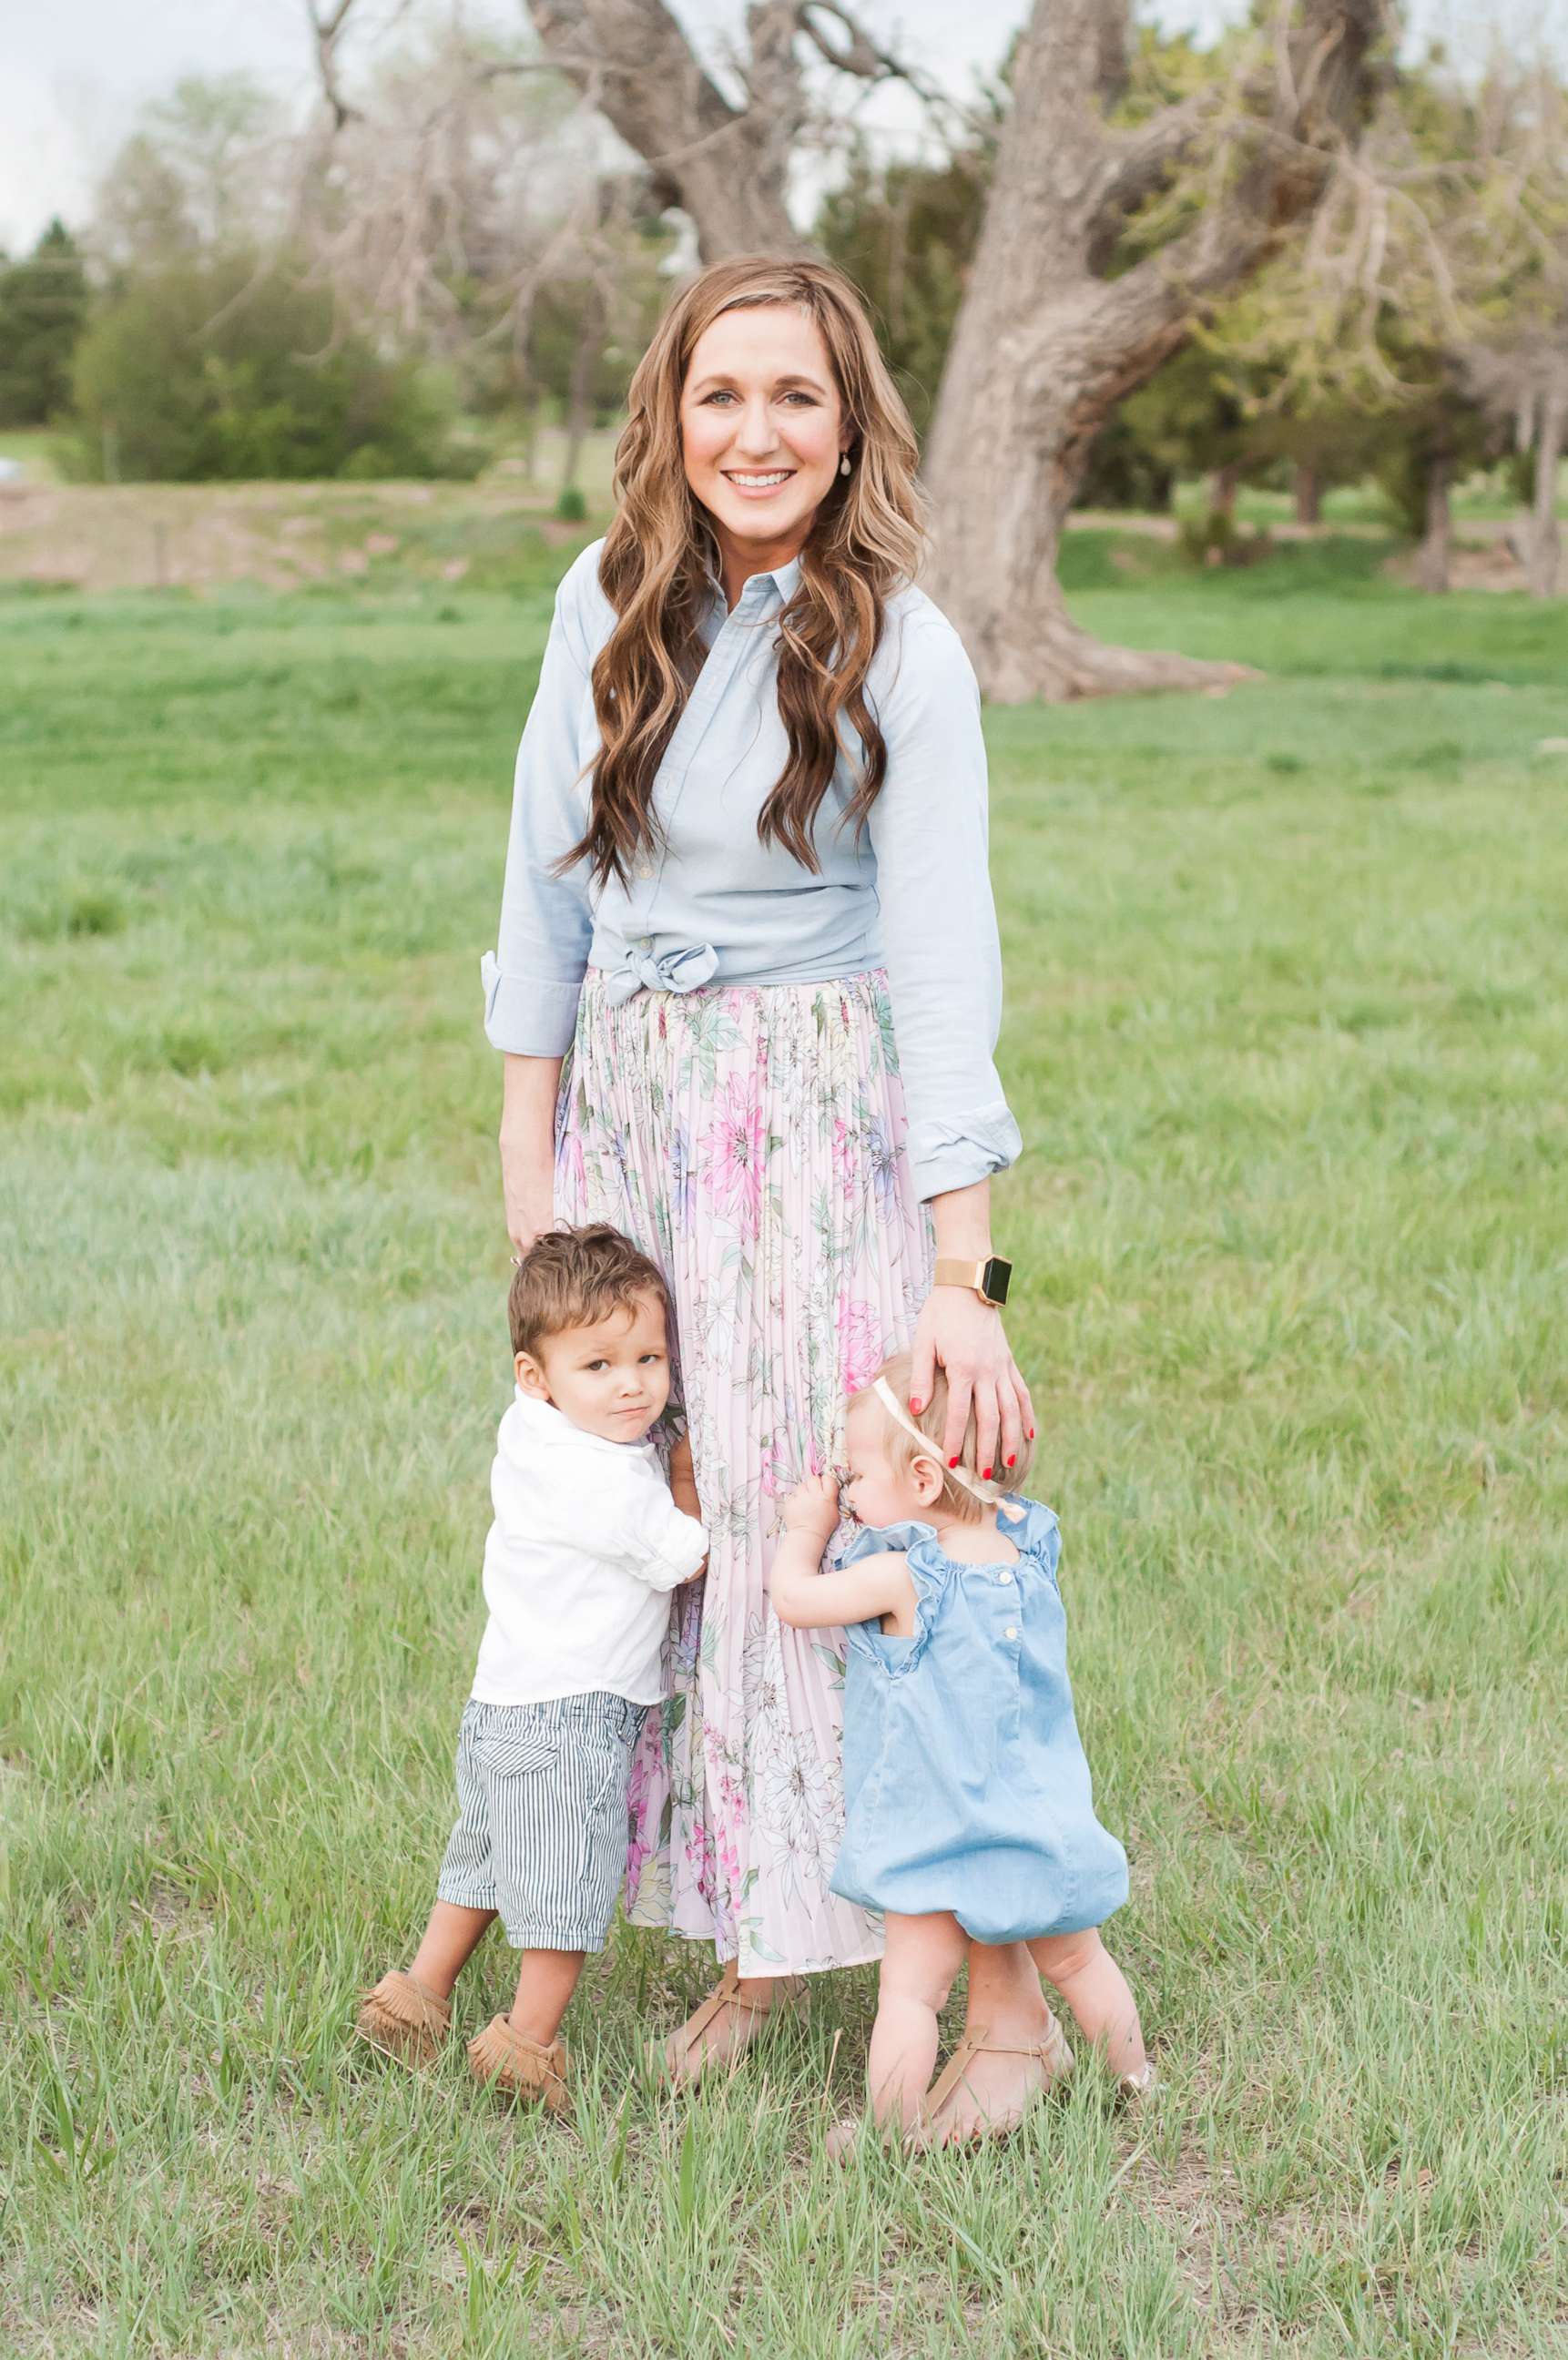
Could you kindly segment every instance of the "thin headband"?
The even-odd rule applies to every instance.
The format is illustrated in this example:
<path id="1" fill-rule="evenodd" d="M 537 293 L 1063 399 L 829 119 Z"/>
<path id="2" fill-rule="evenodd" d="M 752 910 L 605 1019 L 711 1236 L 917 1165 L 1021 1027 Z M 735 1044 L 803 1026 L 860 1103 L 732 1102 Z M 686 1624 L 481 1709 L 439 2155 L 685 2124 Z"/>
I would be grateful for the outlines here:
<path id="1" fill-rule="evenodd" d="M 922 1451 L 941 1462 L 940 1449 L 914 1421 L 884 1379 L 879 1376 L 873 1382 L 872 1389 L 894 1420 L 921 1447 Z M 974 1475 L 961 1466 L 947 1468 L 946 1473 L 984 1504 L 996 1505 L 1004 1501 L 1006 1495 L 1002 1486 L 995 1481 Z"/>

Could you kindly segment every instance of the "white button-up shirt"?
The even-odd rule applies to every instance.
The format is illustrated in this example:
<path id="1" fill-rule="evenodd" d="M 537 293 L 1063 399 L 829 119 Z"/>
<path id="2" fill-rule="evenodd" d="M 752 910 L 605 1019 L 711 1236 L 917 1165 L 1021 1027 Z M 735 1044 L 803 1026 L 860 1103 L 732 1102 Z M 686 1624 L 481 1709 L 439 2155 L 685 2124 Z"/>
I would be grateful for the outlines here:
<path id="1" fill-rule="evenodd" d="M 661 1661 L 669 1621 L 668 1591 L 694 1574 L 708 1550 L 703 1527 L 675 1506 L 652 1442 L 618 1443 L 577 1427 L 552 1404 L 519 1391 L 501 1420 L 490 1481 L 494 1516 L 485 1548 L 483 1584 L 489 1612 L 471 1693 L 480 1702 L 515 1706 L 602 1689 L 638 1704 L 653 1703 L 669 1693 Z"/>
<path id="2" fill-rule="evenodd" d="M 970 1184 L 1013 1163 L 1021 1142 L 992 1061 L 1002 1004 L 1002 966 L 988 865 L 987 774 L 976 678 L 956 630 L 919 588 L 895 593 L 866 687 L 888 748 L 885 781 L 860 836 L 839 825 L 854 790 L 853 768 L 842 756 L 813 831 L 821 869 L 813 875 L 783 847 L 758 841 L 757 816 L 785 765 L 788 742 L 776 695 L 776 618 L 799 583 L 799 561 L 750 578 L 731 613 L 718 588 L 704 627 L 708 652 L 661 763 L 652 795 L 666 849 L 639 860 L 631 880 L 591 890 L 584 861 L 559 878 L 550 867 L 585 831 L 598 732 L 590 673 L 616 618 L 598 582 L 598 542 L 583 551 L 564 578 L 518 759 L 498 950 L 484 959 L 487 1036 L 503 1052 L 560 1056 L 571 1043 L 587 965 L 609 970 L 611 1002 L 645 989 L 680 991 L 707 983 L 817 982 L 884 966 L 910 1123 L 908 1154 L 920 1198 Z"/>

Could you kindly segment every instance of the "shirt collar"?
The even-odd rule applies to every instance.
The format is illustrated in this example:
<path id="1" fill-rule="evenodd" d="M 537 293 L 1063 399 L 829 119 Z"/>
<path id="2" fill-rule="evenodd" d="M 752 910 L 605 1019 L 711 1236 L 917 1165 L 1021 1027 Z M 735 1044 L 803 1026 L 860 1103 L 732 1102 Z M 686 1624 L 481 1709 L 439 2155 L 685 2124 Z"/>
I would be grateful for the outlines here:
<path id="1" fill-rule="evenodd" d="M 742 588 L 740 604 L 750 595 L 753 601 L 760 594 L 760 585 L 772 584 L 776 590 L 781 605 L 786 605 L 797 590 L 803 569 L 798 555 L 773 571 L 751 575 Z M 722 584 L 716 573 L 709 569 L 708 576 L 721 609 L 726 606 Z"/>
<path id="2" fill-rule="evenodd" d="M 649 1436 L 637 1442 L 620 1443 L 577 1426 L 552 1404 L 524 1393 L 520 1384 L 515 1390 L 515 1404 L 521 1425 L 550 1448 L 580 1447 L 591 1452 L 605 1453 L 623 1459 L 631 1453 L 654 1449 Z"/>

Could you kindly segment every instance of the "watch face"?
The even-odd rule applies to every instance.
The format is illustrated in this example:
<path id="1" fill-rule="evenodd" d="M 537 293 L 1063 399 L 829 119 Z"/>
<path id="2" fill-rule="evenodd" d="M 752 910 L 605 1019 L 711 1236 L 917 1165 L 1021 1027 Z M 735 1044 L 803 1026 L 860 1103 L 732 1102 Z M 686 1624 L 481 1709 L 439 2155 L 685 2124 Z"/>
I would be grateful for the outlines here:
<path id="1" fill-rule="evenodd" d="M 981 1290 L 986 1298 L 993 1304 L 1000 1305 L 1006 1303 L 1012 1266 L 1008 1261 L 993 1256 L 984 1264 L 981 1275 Z"/>

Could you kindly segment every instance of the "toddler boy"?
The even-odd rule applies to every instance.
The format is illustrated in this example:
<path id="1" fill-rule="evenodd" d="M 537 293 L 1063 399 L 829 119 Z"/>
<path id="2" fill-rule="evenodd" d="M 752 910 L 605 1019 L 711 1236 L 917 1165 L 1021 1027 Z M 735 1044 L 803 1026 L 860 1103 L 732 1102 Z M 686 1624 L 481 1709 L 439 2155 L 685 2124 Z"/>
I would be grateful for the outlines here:
<path id="1" fill-rule="evenodd" d="M 650 1433 L 670 1398 L 669 1297 L 658 1267 L 609 1224 L 543 1232 L 516 1269 L 509 1306 L 517 1391 L 501 1421 L 490 1480 L 494 1514 L 483 1558 L 488 1615 L 456 1751 L 459 1817 L 446 1849 L 431 1918 L 409 1970 L 389 1972 L 363 1998 L 356 2029 L 377 2047 L 414 2062 L 433 2060 L 450 2029 L 450 1996 L 457 1976 L 494 1918 L 521 1956 L 513 2005 L 467 2045 L 474 2073 L 560 2112 L 566 2102 L 567 2055 L 557 2031 L 588 1950 L 601 1950 L 625 1871 L 630 1760 L 647 1707 L 668 1694 L 663 1667 L 669 1591 L 702 1572 L 707 1555 L 686 1440 L 674 1446 L 667 1484 Z"/>

